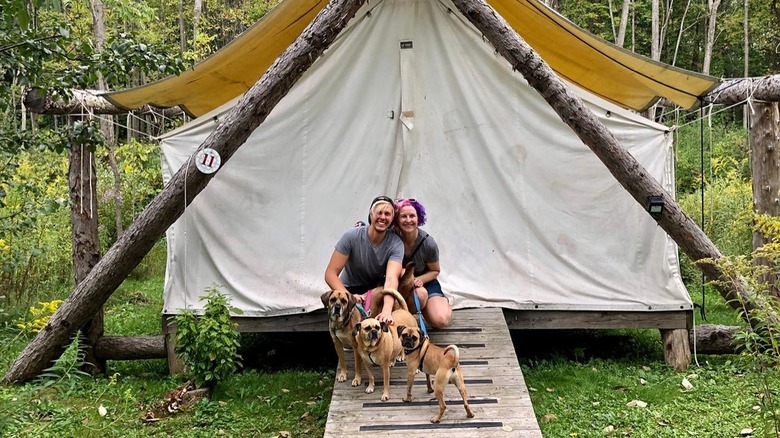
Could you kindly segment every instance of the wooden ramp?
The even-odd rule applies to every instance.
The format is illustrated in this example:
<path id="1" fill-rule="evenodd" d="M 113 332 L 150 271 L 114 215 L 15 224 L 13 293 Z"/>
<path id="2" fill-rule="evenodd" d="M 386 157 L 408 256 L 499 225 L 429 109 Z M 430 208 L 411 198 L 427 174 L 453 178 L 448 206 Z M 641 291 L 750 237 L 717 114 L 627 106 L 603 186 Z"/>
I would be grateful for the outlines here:
<path id="1" fill-rule="evenodd" d="M 429 330 L 431 339 L 437 345 L 456 344 L 460 351 L 460 361 L 469 395 L 469 403 L 476 417 L 470 419 L 466 417 L 460 396 L 454 385 L 449 384 L 444 392 L 447 409 L 440 424 L 429 423 L 439 408 L 432 394 L 427 393 L 424 373 L 417 373 L 412 391 L 413 400 L 409 404 L 402 401 L 406 388 L 406 365 L 398 362 L 391 370 L 390 401 L 380 402 L 382 390 L 382 369 L 375 366 L 376 390 L 371 395 L 364 392 L 365 386 L 351 388 L 350 383 L 354 375 L 352 352 L 347 352 L 347 362 L 350 370 L 347 382 L 334 382 L 334 389 L 324 436 L 330 438 L 372 436 L 412 438 L 417 437 L 445 437 L 450 438 L 482 436 L 521 437 L 542 437 L 516 356 L 502 309 L 498 308 L 460 309 L 454 312 L 452 326 L 442 330 Z M 365 371 L 362 378 L 366 383 Z"/>

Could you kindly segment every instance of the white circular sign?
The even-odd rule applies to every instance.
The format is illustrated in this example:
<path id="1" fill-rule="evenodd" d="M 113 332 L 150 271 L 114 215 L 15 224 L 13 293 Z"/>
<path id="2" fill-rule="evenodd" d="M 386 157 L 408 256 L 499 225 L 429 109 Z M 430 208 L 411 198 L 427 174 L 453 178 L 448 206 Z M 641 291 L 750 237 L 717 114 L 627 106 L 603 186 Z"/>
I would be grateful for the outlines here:
<path id="1" fill-rule="evenodd" d="M 195 163 L 198 170 L 205 174 L 211 174 L 215 172 L 219 169 L 221 162 L 221 158 L 218 152 L 211 148 L 204 148 L 197 153 Z"/>

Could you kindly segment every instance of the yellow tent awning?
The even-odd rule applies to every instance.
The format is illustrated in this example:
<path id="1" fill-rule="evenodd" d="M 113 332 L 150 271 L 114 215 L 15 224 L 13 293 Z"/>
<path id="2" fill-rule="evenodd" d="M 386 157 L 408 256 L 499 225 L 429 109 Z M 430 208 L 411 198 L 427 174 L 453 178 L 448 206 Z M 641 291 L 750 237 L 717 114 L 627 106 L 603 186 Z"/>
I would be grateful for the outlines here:
<path id="1" fill-rule="evenodd" d="M 695 106 L 698 96 L 704 95 L 719 83 L 718 79 L 667 65 L 633 53 L 605 41 L 581 29 L 552 10 L 535 0 L 486 0 L 527 43 L 563 78 L 618 105 L 639 111 L 646 109 L 660 97 L 664 97 L 685 108 Z M 107 94 L 106 97 L 118 106 L 130 109 L 149 104 L 160 107 L 180 106 L 191 115 L 200 116 L 247 91 L 298 36 L 326 4 L 327 0 L 284 0 L 275 9 L 229 44 L 184 73 L 140 87 Z"/>

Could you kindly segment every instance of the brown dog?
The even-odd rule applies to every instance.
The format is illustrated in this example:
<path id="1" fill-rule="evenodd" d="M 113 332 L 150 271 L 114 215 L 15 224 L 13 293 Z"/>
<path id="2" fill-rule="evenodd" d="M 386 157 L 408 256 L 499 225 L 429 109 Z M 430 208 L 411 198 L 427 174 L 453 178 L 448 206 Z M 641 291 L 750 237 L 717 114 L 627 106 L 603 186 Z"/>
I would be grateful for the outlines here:
<path id="1" fill-rule="evenodd" d="M 443 394 L 444 388 L 447 383 L 454 383 L 458 389 L 463 400 L 465 410 L 468 418 L 474 417 L 467 400 L 468 396 L 459 362 L 459 350 L 454 344 L 443 348 L 432 344 L 423 334 L 419 327 L 413 327 L 397 326 L 398 336 L 404 350 L 407 368 L 407 393 L 403 401 L 408 402 L 412 400 L 411 392 L 415 374 L 419 369 L 425 373 L 428 393 L 433 393 L 439 404 L 439 413 L 429 421 L 436 424 L 440 421 L 446 409 Z M 431 374 L 435 375 L 432 387 L 431 383 Z"/>
<path id="2" fill-rule="evenodd" d="M 393 310 L 403 308 L 410 312 L 416 312 L 416 308 L 413 295 L 414 291 L 414 263 L 409 261 L 399 281 L 398 295 L 393 294 L 396 299 Z M 367 308 L 369 315 L 373 317 L 378 316 L 382 309 L 383 305 L 383 299 L 386 294 L 394 290 L 390 289 L 382 290 L 378 288 L 372 292 Z M 402 301 L 407 305 L 401 306 Z"/>
<path id="3" fill-rule="evenodd" d="M 375 382 L 372 365 L 381 366 L 383 374 L 383 392 L 380 400 L 385 401 L 389 399 L 389 389 L 390 367 L 394 365 L 396 359 L 402 352 L 401 343 L 395 330 L 391 330 L 387 323 L 381 322 L 374 318 L 368 318 L 359 323 L 355 324 L 352 332 L 357 342 L 356 353 L 360 355 L 368 375 L 368 384 L 365 393 L 373 393 L 375 388 Z"/>
<path id="4" fill-rule="evenodd" d="M 406 300 L 404 298 L 399 291 L 391 289 L 385 289 L 378 292 L 375 290 L 371 298 L 371 305 L 369 313 L 370 316 L 374 317 L 378 316 L 382 309 L 384 296 L 388 295 L 392 295 L 395 301 L 392 312 L 393 324 L 397 326 L 401 325 L 410 326 L 417 326 L 417 322 L 413 315 L 409 312 Z"/>
<path id="5" fill-rule="evenodd" d="M 361 358 L 357 351 L 357 343 L 355 337 L 352 333 L 352 329 L 361 319 L 360 313 L 356 307 L 356 299 L 351 293 L 345 290 L 332 290 L 321 295 L 321 300 L 328 311 L 329 327 L 329 332 L 333 341 L 338 358 L 337 382 L 345 382 L 347 378 L 346 360 L 343 345 L 351 345 L 355 358 L 355 375 L 351 385 L 358 386 L 362 383 L 362 365 Z"/>

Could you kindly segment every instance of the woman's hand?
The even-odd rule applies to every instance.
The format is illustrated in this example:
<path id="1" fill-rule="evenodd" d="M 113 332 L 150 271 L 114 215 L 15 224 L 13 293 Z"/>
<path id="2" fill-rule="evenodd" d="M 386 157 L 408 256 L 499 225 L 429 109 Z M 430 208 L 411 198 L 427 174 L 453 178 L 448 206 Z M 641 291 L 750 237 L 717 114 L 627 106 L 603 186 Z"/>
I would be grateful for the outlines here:
<path id="1" fill-rule="evenodd" d="M 356 294 L 352 296 L 355 298 L 356 302 L 356 304 L 361 304 L 359 305 L 364 306 L 366 297 L 365 298 L 365 294 Z"/>
<path id="2" fill-rule="evenodd" d="M 413 283 L 415 287 L 416 288 L 423 287 L 423 282 L 420 278 L 416 277 L 415 276 Z"/>

